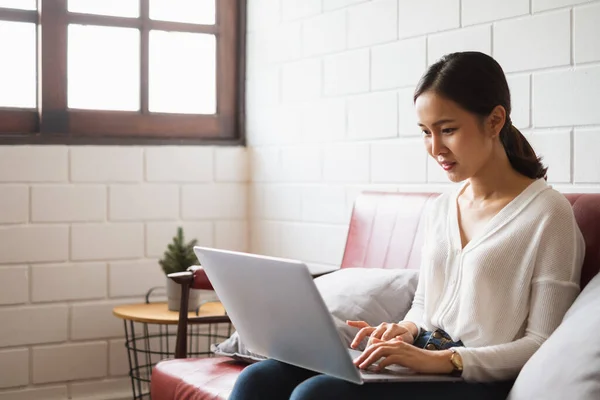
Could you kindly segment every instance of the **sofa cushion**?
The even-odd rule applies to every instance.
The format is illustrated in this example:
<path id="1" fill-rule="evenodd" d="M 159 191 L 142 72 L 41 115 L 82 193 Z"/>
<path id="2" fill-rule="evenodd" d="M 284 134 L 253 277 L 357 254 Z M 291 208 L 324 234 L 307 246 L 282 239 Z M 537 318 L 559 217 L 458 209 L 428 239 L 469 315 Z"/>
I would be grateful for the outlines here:
<path id="1" fill-rule="evenodd" d="M 346 324 L 346 320 L 362 320 L 374 326 L 384 322 L 396 322 L 401 320 L 410 309 L 418 281 L 418 271 L 414 270 L 350 268 L 346 268 L 320 277 L 315 279 L 315 283 L 327 307 L 331 313 L 335 324 L 343 341 L 348 348 L 359 329 L 351 327 Z M 240 361 L 251 363 L 265 359 L 261 355 L 250 352 L 236 331 L 230 338 L 211 348 L 216 355 L 223 356 L 228 356 Z M 366 342 L 364 340 L 358 348 L 362 350 Z"/>
<path id="2" fill-rule="evenodd" d="M 596 335 L 600 330 L 600 321 L 598 317 L 600 309 L 600 274 L 592 279 L 565 315 L 561 324 L 525 365 L 518 377 L 509 396 L 508 400 L 528 400 L 532 399 L 557 400 L 570 399 L 585 400 L 600 399 L 600 341 L 596 340 Z"/>
<path id="3" fill-rule="evenodd" d="M 339 332 L 345 344 L 349 346 L 359 330 L 346 324 L 346 320 L 359 320 L 367 322 L 370 326 L 375 326 L 383 322 L 397 322 L 402 320 L 411 307 L 418 281 L 419 271 L 407 269 L 382 269 L 348 268 L 315 279 L 315 283 L 324 301 L 332 315 Z M 366 340 L 358 346 L 360 350 L 364 349 Z"/>

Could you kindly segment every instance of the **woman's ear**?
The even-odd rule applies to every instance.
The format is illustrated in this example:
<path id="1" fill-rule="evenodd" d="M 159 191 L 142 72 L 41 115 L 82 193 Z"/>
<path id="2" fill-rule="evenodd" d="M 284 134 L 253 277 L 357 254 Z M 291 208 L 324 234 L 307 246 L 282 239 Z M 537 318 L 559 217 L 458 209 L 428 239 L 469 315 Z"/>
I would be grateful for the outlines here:
<path id="1" fill-rule="evenodd" d="M 488 126 L 490 136 L 494 138 L 495 137 L 499 136 L 501 131 L 504 126 L 506 119 L 506 111 L 502 105 L 497 105 L 492 111 L 487 118 L 487 128 Z"/>

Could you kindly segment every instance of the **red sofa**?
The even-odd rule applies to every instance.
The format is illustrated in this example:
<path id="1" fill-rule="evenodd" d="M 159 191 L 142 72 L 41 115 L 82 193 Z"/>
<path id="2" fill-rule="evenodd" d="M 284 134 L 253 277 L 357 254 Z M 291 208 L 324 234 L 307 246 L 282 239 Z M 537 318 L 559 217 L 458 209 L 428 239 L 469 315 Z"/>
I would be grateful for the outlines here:
<path id="1" fill-rule="evenodd" d="M 340 268 L 418 268 L 420 263 L 420 249 L 422 241 L 422 219 L 425 206 L 438 194 L 374 193 L 363 193 L 357 199 L 354 205 L 345 250 Z M 199 359 L 177 359 L 161 361 L 153 370 L 151 381 L 151 394 L 153 400 L 174 400 L 226 399 L 238 375 L 245 365 L 235 362 L 228 358 L 218 357 Z M 600 264 L 600 194 L 568 194 L 566 196 L 572 204 L 576 218 L 586 242 L 586 254 L 581 279 L 581 287 L 585 286 L 599 270 Z M 206 283 L 206 277 L 201 274 L 196 274 L 195 280 Z"/>

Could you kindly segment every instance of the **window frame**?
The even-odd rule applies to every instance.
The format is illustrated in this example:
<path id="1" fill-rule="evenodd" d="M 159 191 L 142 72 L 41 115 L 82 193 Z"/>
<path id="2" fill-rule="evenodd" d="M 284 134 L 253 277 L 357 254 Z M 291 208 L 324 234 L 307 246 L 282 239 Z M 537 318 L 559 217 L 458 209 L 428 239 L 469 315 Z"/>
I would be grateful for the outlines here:
<path id="1" fill-rule="evenodd" d="M 17 10 L 0 8 L 0 20 L 35 23 L 37 28 L 37 109 L 0 108 L 0 144 L 245 144 L 244 123 L 244 109 L 246 0 L 216 0 L 216 25 L 206 25 L 150 20 L 149 15 L 149 0 L 140 0 L 140 16 L 136 18 L 120 17 L 73 13 L 67 12 L 67 0 L 38 1 L 38 10 Z M 141 31 L 140 66 L 140 112 L 69 109 L 67 103 L 67 32 L 69 23 L 80 24 L 136 28 Z M 148 111 L 149 33 L 151 29 L 212 34 L 216 36 L 216 65 L 217 113 L 212 115 L 157 113 Z"/>

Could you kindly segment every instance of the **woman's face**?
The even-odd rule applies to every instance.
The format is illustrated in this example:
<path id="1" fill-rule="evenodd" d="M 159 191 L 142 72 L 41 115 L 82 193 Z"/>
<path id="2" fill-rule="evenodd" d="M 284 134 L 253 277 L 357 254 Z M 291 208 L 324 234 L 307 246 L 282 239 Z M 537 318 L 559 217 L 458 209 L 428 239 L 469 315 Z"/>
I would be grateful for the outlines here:
<path id="1" fill-rule="evenodd" d="M 465 110 L 456 103 L 441 96 L 431 91 L 427 91 L 418 97 L 415 104 L 418 122 L 423 132 L 424 142 L 428 152 L 446 172 L 449 179 L 453 182 L 459 182 L 476 175 L 490 158 L 493 150 L 494 142 L 492 132 L 486 132 L 485 123 L 476 115 Z"/>

